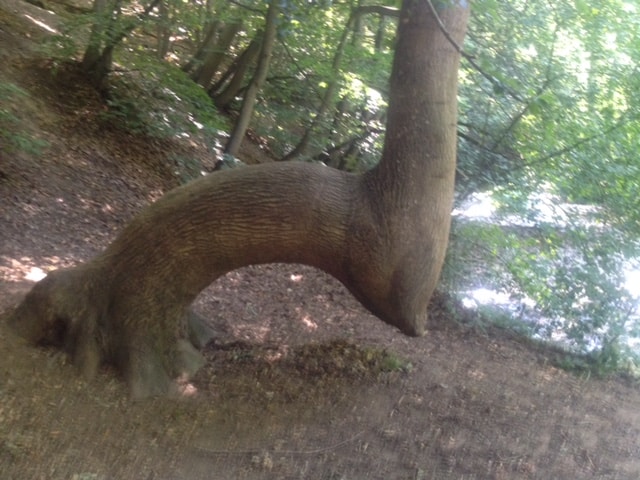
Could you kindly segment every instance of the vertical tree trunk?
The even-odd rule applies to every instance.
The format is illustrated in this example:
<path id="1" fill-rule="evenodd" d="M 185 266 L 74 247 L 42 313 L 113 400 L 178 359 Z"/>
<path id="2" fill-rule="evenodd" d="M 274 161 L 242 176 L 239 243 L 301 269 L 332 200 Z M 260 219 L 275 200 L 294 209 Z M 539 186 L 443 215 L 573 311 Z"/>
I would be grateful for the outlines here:
<path id="1" fill-rule="evenodd" d="M 249 67 L 254 61 L 260 51 L 263 32 L 259 32 L 260 40 L 254 38 L 240 56 L 234 62 L 220 80 L 209 90 L 209 94 L 213 99 L 216 106 L 220 109 L 224 109 L 229 105 L 242 89 L 244 78 Z M 221 89 L 230 75 L 231 79 L 223 90 Z"/>
<path id="2" fill-rule="evenodd" d="M 111 50 L 107 56 L 103 55 L 103 50 L 106 39 L 113 35 L 114 24 L 113 11 L 118 8 L 118 3 L 107 0 L 95 0 L 94 5 L 94 22 L 92 26 L 88 44 L 81 63 L 82 68 L 90 77 L 92 84 L 100 89 L 103 85 L 103 82 L 111 66 L 112 54 Z"/>
<path id="3" fill-rule="evenodd" d="M 157 57 L 160 59 L 164 59 L 169 51 L 171 43 L 171 18 L 169 6 L 167 4 L 168 0 L 161 0 L 158 5 L 157 38 Z"/>
<path id="4" fill-rule="evenodd" d="M 195 81 L 197 77 L 196 69 L 203 63 L 207 52 L 215 42 L 221 23 L 221 21 L 213 20 L 207 23 L 209 24 L 205 28 L 204 38 L 200 43 L 194 54 L 186 64 L 180 69 L 187 73 L 192 73 L 191 78 Z"/>
<path id="5" fill-rule="evenodd" d="M 279 10 L 279 6 L 278 0 L 271 0 L 267 11 L 264 34 L 261 46 L 261 50 L 256 71 L 245 93 L 239 116 L 235 124 L 232 132 L 225 148 L 225 153 L 236 156 L 250 122 L 253 112 L 257 96 L 263 85 L 266 79 L 268 72 L 277 31 L 277 18 Z"/>
<path id="6" fill-rule="evenodd" d="M 469 6 L 466 0 L 446 0 L 435 2 L 439 19 L 432 13 L 429 2 L 422 0 L 405 0 L 399 21 L 398 38 L 394 58 L 383 156 L 376 168 L 364 174 L 364 184 L 375 214 L 379 217 L 382 231 L 388 232 L 389 245 L 379 254 L 386 255 L 393 268 L 391 283 L 368 287 L 372 291 L 379 291 L 375 296 L 379 316 L 395 318 L 397 327 L 406 332 L 420 334 L 425 330 L 427 304 L 439 278 L 447 247 L 454 190 L 457 138 L 457 76 L 460 53 L 440 28 L 440 20 L 453 41 L 461 45 L 465 35 Z"/>
<path id="7" fill-rule="evenodd" d="M 95 87 L 103 90 L 106 89 L 106 79 L 111 69 L 114 50 L 122 41 L 129 34 L 146 18 L 161 0 L 151 0 L 142 13 L 137 17 L 137 21 L 131 21 L 126 24 L 122 21 L 121 0 L 116 0 L 112 3 L 107 0 L 95 0 L 94 5 L 95 17 L 88 44 L 82 60 L 82 67 Z"/>
<path id="8" fill-rule="evenodd" d="M 384 35 L 387 17 L 384 15 L 380 15 L 379 18 L 378 27 L 375 34 L 374 48 L 376 52 L 381 52 L 383 44 L 384 39 Z"/>
<path id="9" fill-rule="evenodd" d="M 233 40 L 242 27 L 242 22 L 238 20 L 224 25 L 221 29 L 217 41 L 210 43 L 205 55 L 202 65 L 196 71 L 192 77 L 197 83 L 205 88 L 207 88 L 211 82 L 221 63 Z"/>
<path id="10" fill-rule="evenodd" d="M 443 33 L 426 0 L 405 0 L 399 25 L 399 39 L 393 67 L 386 139 L 382 159 L 376 168 L 360 176 L 312 164 L 296 162 L 266 164 L 215 173 L 173 190 L 135 217 L 101 255 L 75 268 L 53 272 L 35 286 L 9 318 L 9 322 L 21 335 L 35 343 L 50 342 L 64 347 L 87 378 L 93 377 L 102 361 L 112 363 L 123 373 L 134 396 L 167 393 L 176 378 L 193 373 L 202 362 L 191 340 L 189 306 L 200 292 L 222 274 L 245 265 L 276 262 L 304 263 L 324 270 L 340 280 L 371 312 L 408 335 L 421 335 L 426 329 L 428 301 L 437 283 L 448 238 L 455 166 L 458 52 Z M 438 14 L 451 38 L 460 45 L 464 36 L 469 7 L 465 0 L 438 1 Z M 276 0 L 269 7 L 274 16 Z"/>

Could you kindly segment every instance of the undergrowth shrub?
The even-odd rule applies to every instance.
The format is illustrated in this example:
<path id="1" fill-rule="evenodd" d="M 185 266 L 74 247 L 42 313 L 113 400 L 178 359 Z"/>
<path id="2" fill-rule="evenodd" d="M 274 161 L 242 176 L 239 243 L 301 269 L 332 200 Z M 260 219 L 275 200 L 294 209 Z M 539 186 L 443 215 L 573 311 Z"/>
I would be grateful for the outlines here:
<path id="1" fill-rule="evenodd" d="M 155 137 L 166 138 L 174 137 L 187 138 L 194 136 L 206 136 L 229 128 L 226 119 L 217 112 L 206 92 L 177 67 L 144 55 L 135 55 L 131 60 L 129 70 L 116 72 L 111 80 L 111 88 L 108 101 L 109 108 L 104 114 L 105 120 L 113 120 L 130 131 Z"/>

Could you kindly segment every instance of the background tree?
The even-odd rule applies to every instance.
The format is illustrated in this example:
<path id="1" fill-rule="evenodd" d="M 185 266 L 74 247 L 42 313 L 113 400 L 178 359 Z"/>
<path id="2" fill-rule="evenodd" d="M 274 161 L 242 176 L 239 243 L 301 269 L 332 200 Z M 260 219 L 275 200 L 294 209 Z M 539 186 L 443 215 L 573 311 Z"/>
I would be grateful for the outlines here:
<path id="1" fill-rule="evenodd" d="M 265 28 L 261 44 L 261 50 L 259 55 L 257 68 L 251 81 L 244 95 L 242 106 L 232 132 L 225 148 L 225 152 L 230 155 L 236 155 L 243 140 L 251 118 L 256 100 L 257 95 L 261 88 L 267 76 L 277 32 L 277 19 L 279 10 L 278 3 L 279 0 L 272 0 L 269 4 L 265 22 Z"/>
<path id="2" fill-rule="evenodd" d="M 282 158 L 282 160 L 288 160 L 297 159 L 306 154 L 312 135 L 314 135 L 318 125 L 322 123 L 323 118 L 333 106 L 335 99 L 335 94 L 340 80 L 341 68 L 341 64 L 349 36 L 352 35 L 353 41 L 355 43 L 360 31 L 360 20 L 363 15 L 373 13 L 377 13 L 383 16 L 397 16 L 398 12 L 396 9 L 378 6 L 372 7 L 359 5 L 358 7 L 353 7 L 349 15 L 348 19 L 335 50 L 331 66 L 331 76 L 328 80 L 322 99 L 314 116 L 310 124 L 305 130 L 301 138 L 295 147 Z"/>
<path id="3" fill-rule="evenodd" d="M 94 0 L 94 20 L 89 41 L 82 60 L 82 67 L 85 71 L 95 86 L 104 89 L 107 76 L 111 70 L 113 59 L 114 49 L 121 43 L 123 39 L 137 27 L 141 21 L 148 17 L 150 13 L 158 4 L 160 0 L 152 0 L 137 17 L 123 17 L 123 5 L 121 0 Z"/>

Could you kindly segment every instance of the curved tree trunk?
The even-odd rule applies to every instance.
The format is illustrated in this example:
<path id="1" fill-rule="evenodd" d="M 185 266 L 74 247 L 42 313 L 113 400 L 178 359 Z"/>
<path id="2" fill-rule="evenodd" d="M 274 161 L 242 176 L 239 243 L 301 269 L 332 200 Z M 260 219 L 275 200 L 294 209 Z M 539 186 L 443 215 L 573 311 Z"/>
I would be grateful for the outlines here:
<path id="1" fill-rule="evenodd" d="M 426 327 L 428 302 L 438 279 L 448 238 L 456 151 L 456 78 L 459 54 L 442 33 L 425 0 L 407 0 L 404 4 L 392 77 L 386 144 L 380 165 L 364 175 L 354 175 L 317 165 L 300 163 L 273 163 L 218 172 L 171 191 L 132 220 L 104 252 L 82 266 L 52 273 L 33 288 L 8 320 L 19 333 L 35 343 L 51 342 L 66 347 L 79 369 L 90 379 L 103 361 L 112 363 L 123 373 L 134 396 L 161 394 L 171 389 L 175 379 L 193 373 L 200 365 L 200 357 L 191 340 L 189 307 L 199 292 L 221 275 L 244 265 L 273 262 L 303 263 L 323 269 L 340 280 L 370 311 L 408 335 L 422 335 Z M 462 42 L 469 8 L 457 2 L 446 7 L 438 4 L 441 18 L 455 42 Z"/>

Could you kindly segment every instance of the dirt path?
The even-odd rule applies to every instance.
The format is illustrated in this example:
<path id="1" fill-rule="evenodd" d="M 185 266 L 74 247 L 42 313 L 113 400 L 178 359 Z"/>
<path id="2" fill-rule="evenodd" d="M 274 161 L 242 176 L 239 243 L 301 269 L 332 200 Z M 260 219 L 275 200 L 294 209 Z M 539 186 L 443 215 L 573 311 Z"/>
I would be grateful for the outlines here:
<path id="1" fill-rule="evenodd" d="M 479 332 L 459 327 L 449 318 L 437 318 L 440 326 L 421 339 L 406 338 L 365 312 L 336 281 L 314 270 L 298 266 L 275 265 L 238 270 L 217 282 L 200 296 L 196 307 L 224 333 L 206 352 L 209 362 L 194 381 L 195 395 L 179 400 L 158 399 L 135 403 L 128 400 L 123 385 L 107 368 L 91 385 L 81 381 L 61 353 L 24 345 L 0 325 L 0 479 L 116 480 L 121 479 L 431 479 L 596 479 L 637 480 L 640 476 L 640 390 L 621 381 L 581 378 L 550 366 L 546 352 L 504 334 Z M 0 105 L 15 113 L 23 130 L 50 143 L 41 156 L 13 154 L 0 144 L 0 311 L 12 307 L 40 273 L 84 260 L 105 246 L 126 219 L 175 183 L 166 170 L 167 151 L 186 146 L 154 143 L 103 128 L 95 114 L 100 102 L 88 91 L 67 98 L 65 87 L 72 75 L 51 77 L 49 67 L 31 51 L 46 32 L 35 20 L 55 22 L 55 17 L 18 0 L 0 0 L 0 83 L 15 83 L 29 93 L 25 99 Z"/>

